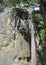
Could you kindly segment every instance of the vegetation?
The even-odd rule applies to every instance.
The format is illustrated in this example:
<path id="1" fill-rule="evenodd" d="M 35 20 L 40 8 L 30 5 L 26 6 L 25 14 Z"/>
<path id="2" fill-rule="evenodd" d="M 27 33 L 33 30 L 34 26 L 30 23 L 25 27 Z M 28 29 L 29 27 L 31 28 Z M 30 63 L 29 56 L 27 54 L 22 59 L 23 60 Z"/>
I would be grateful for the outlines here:
<path id="1" fill-rule="evenodd" d="M 35 20 L 38 22 L 42 21 L 43 19 L 42 15 L 40 14 L 36 14 L 35 16 Z"/>
<path id="2" fill-rule="evenodd" d="M 35 24 L 39 35 L 41 39 L 41 40 L 45 40 L 46 36 L 46 30 L 44 26 L 43 18 L 41 14 L 35 14 Z"/>
<path id="3" fill-rule="evenodd" d="M 33 4 L 39 2 L 36 0 L 28 0 L 29 4 Z"/>
<path id="4" fill-rule="evenodd" d="M 17 5 L 15 4 L 20 2 L 20 0 L 3 0 L 4 3 L 9 6 L 15 6 Z"/>
<path id="5" fill-rule="evenodd" d="M 16 4 L 21 2 L 26 3 L 30 4 L 29 5 L 37 2 L 37 0 L 3 0 L 4 3 L 9 6 L 16 6 Z"/>
<path id="6" fill-rule="evenodd" d="M 46 39 L 46 29 L 41 29 L 40 32 L 40 37 L 43 41 L 44 40 Z"/>

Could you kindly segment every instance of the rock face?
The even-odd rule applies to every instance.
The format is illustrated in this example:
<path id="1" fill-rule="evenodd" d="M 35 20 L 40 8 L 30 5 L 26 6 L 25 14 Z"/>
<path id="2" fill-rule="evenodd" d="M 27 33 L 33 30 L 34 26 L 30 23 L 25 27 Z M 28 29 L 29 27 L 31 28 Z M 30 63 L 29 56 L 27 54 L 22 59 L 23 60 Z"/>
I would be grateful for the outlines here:
<path id="1" fill-rule="evenodd" d="M 22 35 L 19 33 L 17 33 L 16 38 L 15 44 L 16 42 L 16 44 L 18 57 L 22 58 L 26 57 L 30 57 L 30 47 L 28 42 L 24 39 L 23 35 Z"/>
<path id="2" fill-rule="evenodd" d="M 16 11 L 16 18 L 18 18 L 14 21 L 16 22 L 16 26 L 15 30 L 16 32 L 15 31 L 16 36 L 15 40 L 16 42 L 17 47 L 16 45 L 17 49 L 17 51 L 18 57 L 23 58 L 31 57 L 30 56 L 30 44 L 28 39 L 32 40 L 29 38 L 29 21 L 25 19 L 28 19 L 28 15 L 27 17 L 28 13 L 26 10 L 20 9 L 15 9 Z M 24 20 L 23 18 L 24 16 Z M 20 17 L 20 15 L 21 15 L 21 16 Z M 17 32 L 17 35 L 16 33 Z"/>
<path id="3" fill-rule="evenodd" d="M 3 14 L 0 15 L 0 46 L 2 46 L 4 44 L 4 40 L 6 40 L 6 37 L 8 37 L 8 36 L 6 36 L 6 30 L 7 30 L 7 19 L 6 19 L 6 15 L 3 16 Z M 5 17 L 4 17 L 5 16 Z"/>
<path id="4" fill-rule="evenodd" d="M 9 13 L 7 12 L 8 13 L 5 12 L 3 13 L 1 13 L 0 16 L 0 65 L 12 65 L 14 61 L 13 60 L 15 56 L 16 58 L 17 53 L 14 42 L 13 36 L 13 32 L 12 27 L 14 26 L 14 22 L 11 21 L 11 18 Z M 13 27 L 13 29 L 14 29 L 14 28 Z"/>
<path id="5" fill-rule="evenodd" d="M 19 58 L 23 58 L 23 59 L 28 57 L 30 58 L 30 34 L 29 34 L 29 23 L 28 24 L 26 20 L 22 20 L 22 18 L 20 19 L 20 17 L 18 17 L 18 19 L 16 20 L 16 18 L 15 18 L 11 15 L 11 13 L 8 12 L 7 13 L 2 13 L 0 14 L 0 65 L 19 65 L 20 62 L 20 65 L 25 65 L 23 63 L 21 63 L 21 61 L 19 60 Z M 29 63 L 26 60 L 27 64 Z M 16 23 L 16 26 L 15 26 L 15 23 Z M 16 63 L 16 62 L 18 62 Z M 19 23 L 20 22 L 20 23 Z M 24 60 L 25 61 L 25 60 Z M 18 64 L 17 63 L 18 63 Z M 26 63 L 25 63 L 26 64 Z"/>
<path id="6" fill-rule="evenodd" d="M 6 46 L 10 43 L 10 40 L 12 39 L 11 35 L 12 37 L 12 32 L 11 34 L 12 30 L 11 27 L 12 27 L 11 23 L 12 25 L 11 20 L 10 14 L 7 13 L 9 12 L 5 13 L 1 13 L 0 16 L 0 46 L 3 46 L 1 47 Z"/>
<path id="7" fill-rule="evenodd" d="M 22 19 L 28 19 L 28 15 L 29 15 L 28 11 L 25 9 L 18 8 L 14 8 L 13 11 L 17 13 L 15 13 L 16 15 L 17 16 Z"/>

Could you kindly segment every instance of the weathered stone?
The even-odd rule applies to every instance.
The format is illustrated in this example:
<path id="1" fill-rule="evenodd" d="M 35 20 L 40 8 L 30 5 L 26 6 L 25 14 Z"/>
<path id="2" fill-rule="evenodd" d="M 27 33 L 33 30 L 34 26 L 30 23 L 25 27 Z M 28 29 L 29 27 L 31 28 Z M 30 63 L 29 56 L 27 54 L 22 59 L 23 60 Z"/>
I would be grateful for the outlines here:
<path id="1" fill-rule="evenodd" d="M 29 43 L 29 40 L 24 39 L 26 38 L 26 35 L 28 35 L 27 38 L 28 38 L 29 35 L 29 22 L 28 22 L 29 21 L 24 18 L 24 20 L 23 20 L 23 16 L 22 15 L 23 14 L 23 9 L 22 10 L 20 9 L 19 10 L 17 9 L 17 11 L 18 13 L 17 14 L 19 14 L 19 11 L 21 13 L 22 12 L 21 17 L 19 17 L 19 15 L 17 15 L 18 16 L 15 22 L 16 22 L 16 28 L 18 29 L 16 30 L 15 34 L 16 34 L 15 43 L 17 48 L 17 54 L 18 54 L 18 57 L 23 58 L 23 57 L 30 57 L 30 43 Z M 24 12 L 26 12 L 24 11 Z M 26 17 L 26 16 L 25 16 Z M 27 17 L 28 17 L 28 16 Z M 22 18 L 21 18 L 22 17 Z M 16 34 L 17 33 L 17 34 Z"/>
<path id="2" fill-rule="evenodd" d="M 0 14 L 0 65 L 11 65 L 15 62 L 13 62 L 14 57 L 18 56 L 17 55 L 17 51 L 15 45 L 13 32 L 14 30 L 14 19 L 12 22 L 11 18 L 11 14 L 8 12 L 4 12 Z"/>
<path id="3" fill-rule="evenodd" d="M 8 41 L 9 39 L 9 34 L 11 34 L 7 32 L 9 32 L 8 28 L 10 27 L 7 25 L 9 21 L 8 22 L 7 15 L 5 14 L 2 15 L 1 13 L 0 18 L 0 39 L 1 37 L 0 43 L 1 47 L 3 45 L 5 45 L 5 43 L 10 42 Z M 6 41 L 7 41 L 8 42 L 6 42 Z"/>
<path id="4" fill-rule="evenodd" d="M 20 33 L 17 33 L 16 37 L 15 42 L 17 49 L 17 51 L 18 57 L 24 58 L 22 57 L 30 57 L 30 45 L 29 44 Z"/>
<path id="5" fill-rule="evenodd" d="M 15 19 L 14 16 L 12 17 L 11 13 L 7 12 L 7 13 L 4 12 L 4 13 L 0 14 L 0 65 L 28 65 L 28 63 L 23 63 L 23 62 L 21 62 L 21 60 L 19 60 L 19 57 L 23 58 L 24 57 L 24 58 L 30 57 L 30 43 L 29 43 L 29 40 L 30 38 L 28 38 L 29 35 L 28 34 L 29 31 L 28 31 L 28 25 L 27 25 L 27 22 L 25 22 L 25 20 L 21 21 L 21 23 L 20 23 L 20 27 L 19 26 L 17 31 L 17 27 L 19 25 L 19 23 L 16 22 L 17 20 L 15 21 Z M 27 37 L 27 39 L 25 39 L 26 38 L 25 34 L 28 35 Z M 17 23 L 15 28 L 15 22 Z M 21 33 L 21 31 L 25 31 Z M 22 27 L 22 29 L 20 29 Z M 24 33 L 24 35 L 22 33 Z M 17 61 L 16 58 L 17 58 Z M 28 15 L 28 13 L 27 14 Z M 19 20 L 18 21 L 19 22 Z M 25 29 L 23 30 L 23 29 Z M 24 61 L 25 62 L 25 60 Z M 26 13 L 26 12 L 25 13 Z M 25 15 L 26 16 L 26 15 Z M 28 40 L 27 39 L 28 39 Z M 17 58 L 18 57 L 18 58 Z M 15 61 L 15 62 L 14 61 Z M 26 61 L 27 62 L 27 61 Z"/>

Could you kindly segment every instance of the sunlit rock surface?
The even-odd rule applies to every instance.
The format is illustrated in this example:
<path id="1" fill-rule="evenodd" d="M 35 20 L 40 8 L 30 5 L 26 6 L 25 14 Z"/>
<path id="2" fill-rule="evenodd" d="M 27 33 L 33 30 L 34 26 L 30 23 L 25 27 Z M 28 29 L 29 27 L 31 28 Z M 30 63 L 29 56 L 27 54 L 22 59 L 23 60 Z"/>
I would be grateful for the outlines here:
<path id="1" fill-rule="evenodd" d="M 23 34 L 22 36 L 19 32 L 16 36 L 16 41 L 15 42 L 17 49 L 18 57 L 22 58 L 25 57 L 30 57 L 30 46 L 28 42 L 24 39 Z"/>
<path id="2" fill-rule="evenodd" d="M 27 59 L 24 59 L 26 57 L 27 58 L 27 57 L 30 57 L 30 46 L 27 40 L 27 41 L 24 39 L 24 36 L 22 34 L 15 29 L 15 20 L 14 19 L 12 20 L 11 14 L 9 12 L 4 12 L 0 14 L 0 65 L 30 65 L 30 63 L 27 61 Z M 22 60 L 17 59 L 20 57 L 23 58 Z M 14 33 L 15 33 L 15 36 L 14 36 Z M 14 37 L 16 38 L 14 39 Z M 22 23 L 21 24 L 22 25 Z M 24 57 L 24 58 L 23 58 Z"/>
<path id="3" fill-rule="evenodd" d="M 14 57 L 18 56 L 17 55 L 16 47 L 15 46 L 13 38 L 12 30 L 10 22 L 11 22 L 11 18 L 9 14 L 7 13 L 9 12 L 3 12 L 5 13 L 1 13 L 0 16 L 0 65 L 12 65 Z"/>

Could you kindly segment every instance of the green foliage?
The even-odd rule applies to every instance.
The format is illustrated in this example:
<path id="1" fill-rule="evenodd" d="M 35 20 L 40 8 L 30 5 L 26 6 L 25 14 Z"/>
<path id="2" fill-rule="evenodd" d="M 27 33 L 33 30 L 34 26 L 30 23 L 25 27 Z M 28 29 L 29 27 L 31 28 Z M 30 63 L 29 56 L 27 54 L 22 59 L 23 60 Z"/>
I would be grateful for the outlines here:
<path id="1" fill-rule="evenodd" d="M 46 29 L 44 28 L 44 24 L 42 15 L 40 14 L 35 14 L 35 24 L 39 35 L 41 39 L 41 40 L 45 40 L 46 38 Z"/>
<path id="2" fill-rule="evenodd" d="M 46 29 L 41 29 L 39 33 L 41 39 L 44 40 L 45 40 L 46 36 Z"/>
<path id="3" fill-rule="evenodd" d="M 16 6 L 16 3 L 20 2 L 20 0 L 3 0 L 6 5 L 11 6 Z"/>
<path id="4" fill-rule="evenodd" d="M 37 0 L 27 0 L 29 4 L 32 4 L 37 3 Z"/>
<path id="5" fill-rule="evenodd" d="M 43 18 L 40 14 L 36 14 L 35 17 L 35 19 L 38 23 L 38 21 L 42 21 L 43 19 Z"/>
<path id="6" fill-rule="evenodd" d="M 21 2 L 22 1 L 24 3 L 32 4 L 37 2 L 37 0 L 3 0 L 4 3 L 9 6 L 16 6 L 16 4 Z"/>
<path id="7" fill-rule="evenodd" d="M 35 14 L 35 18 L 34 21 L 35 19 L 35 24 L 38 31 L 40 31 L 43 27 L 44 29 L 44 24 L 42 15 L 40 14 Z"/>

